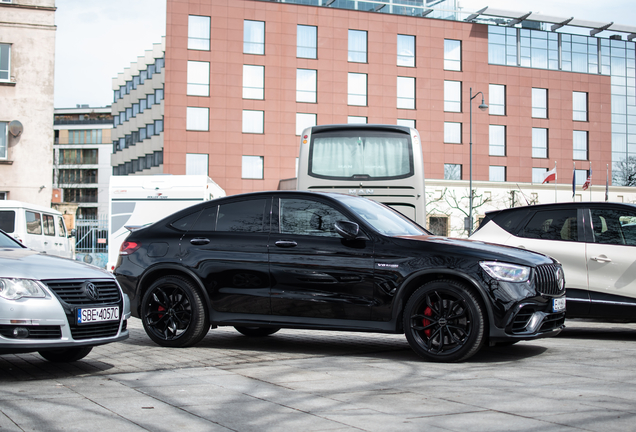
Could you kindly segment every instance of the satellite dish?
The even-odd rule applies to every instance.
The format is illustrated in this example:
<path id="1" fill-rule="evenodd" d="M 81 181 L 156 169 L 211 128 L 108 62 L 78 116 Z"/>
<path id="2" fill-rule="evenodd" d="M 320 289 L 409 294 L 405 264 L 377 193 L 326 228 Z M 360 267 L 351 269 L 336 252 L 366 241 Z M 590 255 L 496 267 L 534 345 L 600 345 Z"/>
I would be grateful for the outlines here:
<path id="1" fill-rule="evenodd" d="M 14 120 L 9 123 L 9 131 L 14 137 L 18 137 L 23 131 L 23 126 L 21 122 L 17 120 Z"/>

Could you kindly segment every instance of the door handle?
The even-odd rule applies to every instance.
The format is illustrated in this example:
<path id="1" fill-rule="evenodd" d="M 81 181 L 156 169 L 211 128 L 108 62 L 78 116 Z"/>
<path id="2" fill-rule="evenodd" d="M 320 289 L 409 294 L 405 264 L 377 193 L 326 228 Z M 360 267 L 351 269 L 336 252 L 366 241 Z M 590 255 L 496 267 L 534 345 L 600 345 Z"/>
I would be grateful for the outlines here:
<path id="1" fill-rule="evenodd" d="M 298 244 L 294 241 L 290 241 L 281 240 L 277 241 L 276 241 L 275 245 L 282 248 L 287 248 L 296 247 L 297 245 Z"/>
<path id="2" fill-rule="evenodd" d="M 206 238 L 194 238 L 190 240 L 190 243 L 194 245 L 205 245 L 210 243 L 210 240 Z"/>
<path id="3" fill-rule="evenodd" d="M 607 263 L 605 262 L 609 262 L 613 261 L 611 259 L 604 256 L 599 256 L 595 257 L 590 258 L 598 262 L 602 262 Z"/>

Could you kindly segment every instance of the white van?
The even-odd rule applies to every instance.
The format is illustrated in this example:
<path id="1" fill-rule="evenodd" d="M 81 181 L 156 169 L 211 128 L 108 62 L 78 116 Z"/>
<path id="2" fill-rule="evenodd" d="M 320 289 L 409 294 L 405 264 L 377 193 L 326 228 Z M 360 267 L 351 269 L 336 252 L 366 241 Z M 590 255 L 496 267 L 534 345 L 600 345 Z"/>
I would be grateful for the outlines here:
<path id="1" fill-rule="evenodd" d="M 62 214 L 57 210 L 14 200 L 0 200 L 0 228 L 26 246 L 39 252 L 73 259 L 73 239 L 68 235 Z"/>

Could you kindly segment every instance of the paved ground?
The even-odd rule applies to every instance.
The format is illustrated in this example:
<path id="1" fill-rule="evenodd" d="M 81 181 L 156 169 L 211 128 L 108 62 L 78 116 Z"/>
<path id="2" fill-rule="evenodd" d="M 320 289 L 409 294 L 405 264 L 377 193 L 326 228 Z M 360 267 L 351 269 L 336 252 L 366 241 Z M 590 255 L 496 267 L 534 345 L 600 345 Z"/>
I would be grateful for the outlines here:
<path id="1" fill-rule="evenodd" d="M 138 320 L 132 319 L 130 340 L 97 348 L 83 361 L 63 366 L 46 362 L 36 354 L 0 356 L 0 432 L 13 431 L 287 431 L 542 431 L 636 431 L 636 324 L 609 324 L 568 321 L 568 329 L 557 338 L 522 343 L 506 348 L 486 348 L 467 362 L 459 364 L 437 364 L 422 362 L 409 348 L 403 335 L 387 335 L 285 330 L 264 339 L 246 338 L 232 329 L 215 329 L 194 349 L 162 349 L 147 339 Z"/>

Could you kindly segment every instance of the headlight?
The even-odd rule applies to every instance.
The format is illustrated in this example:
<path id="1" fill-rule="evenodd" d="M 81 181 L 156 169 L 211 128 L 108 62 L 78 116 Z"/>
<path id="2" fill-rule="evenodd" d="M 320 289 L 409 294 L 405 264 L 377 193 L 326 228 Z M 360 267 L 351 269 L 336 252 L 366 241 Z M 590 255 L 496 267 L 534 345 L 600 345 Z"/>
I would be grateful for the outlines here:
<path id="1" fill-rule="evenodd" d="M 499 280 L 510 282 L 524 282 L 528 280 L 530 273 L 530 268 L 525 266 L 516 265 L 507 263 L 493 262 L 480 262 L 480 266 L 493 278 Z"/>
<path id="2" fill-rule="evenodd" d="M 11 300 L 17 300 L 24 297 L 31 298 L 45 298 L 46 294 L 43 288 L 35 281 L 27 279 L 18 279 L 0 278 L 0 297 Z"/>

